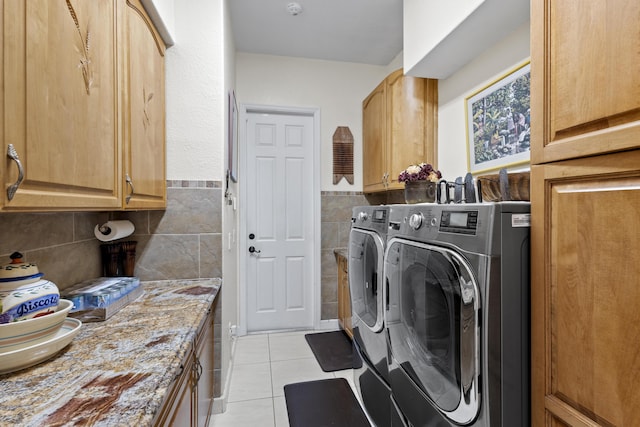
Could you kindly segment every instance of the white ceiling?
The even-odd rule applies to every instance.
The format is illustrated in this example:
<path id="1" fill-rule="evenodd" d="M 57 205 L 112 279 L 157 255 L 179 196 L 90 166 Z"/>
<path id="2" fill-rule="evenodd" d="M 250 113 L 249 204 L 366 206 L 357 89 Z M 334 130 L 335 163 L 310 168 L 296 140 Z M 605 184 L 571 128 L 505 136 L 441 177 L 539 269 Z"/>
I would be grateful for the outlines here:
<path id="1" fill-rule="evenodd" d="M 302 8 L 302 12 L 295 16 L 289 13 L 287 5 L 294 0 L 229 0 L 232 27 L 237 51 L 242 52 L 351 62 L 386 66 L 403 50 L 403 32 L 402 0 L 295 0 Z"/>

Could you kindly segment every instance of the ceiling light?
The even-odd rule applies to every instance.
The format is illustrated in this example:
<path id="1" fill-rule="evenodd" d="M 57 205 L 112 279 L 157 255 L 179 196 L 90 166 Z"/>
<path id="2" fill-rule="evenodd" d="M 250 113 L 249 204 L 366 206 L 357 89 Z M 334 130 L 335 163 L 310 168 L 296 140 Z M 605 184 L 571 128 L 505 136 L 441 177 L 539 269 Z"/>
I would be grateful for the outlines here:
<path id="1" fill-rule="evenodd" d="M 295 2 L 291 2 L 287 4 L 287 9 L 289 13 L 293 16 L 295 16 L 301 13 L 302 11 L 302 7 L 299 3 Z"/>

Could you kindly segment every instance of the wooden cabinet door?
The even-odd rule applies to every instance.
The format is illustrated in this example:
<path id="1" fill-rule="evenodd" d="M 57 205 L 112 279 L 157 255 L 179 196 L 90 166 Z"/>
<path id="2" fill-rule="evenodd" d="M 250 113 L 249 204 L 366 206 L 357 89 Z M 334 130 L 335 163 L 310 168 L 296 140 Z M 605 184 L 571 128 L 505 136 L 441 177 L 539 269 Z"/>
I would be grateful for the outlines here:
<path id="1" fill-rule="evenodd" d="M 369 192 L 384 191 L 386 188 L 386 160 L 385 156 L 386 152 L 386 119 L 385 83 L 383 80 L 363 102 L 363 188 L 364 192 Z"/>
<path id="2" fill-rule="evenodd" d="M 125 74 L 124 72 L 126 100 L 123 115 L 125 148 L 124 153 L 124 170 L 123 183 L 125 195 L 124 207 L 130 209 L 149 208 L 166 208 L 166 198 L 165 93 L 164 53 L 165 47 L 158 33 L 138 0 L 127 0 L 124 12 L 123 39 L 125 43 L 124 54 Z"/>
<path id="3" fill-rule="evenodd" d="M 339 321 L 341 326 L 348 336 L 352 338 L 353 336 L 351 318 L 351 306 L 350 291 L 348 277 L 348 259 L 342 256 L 338 256 L 338 301 Z"/>
<path id="4" fill-rule="evenodd" d="M 532 0 L 531 5 L 532 148 L 531 159 L 534 164 L 623 150 L 640 146 L 640 43 L 638 21 L 640 17 L 640 2 L 633 0 Z"/>
<path id="5" fill-rule="evenodd" d="M 387 77 L 387 94 L 386 98 L 388 115 L 386 156 L 387 160 L 388 184 L 388 189 L 403 189 L 405 184 L 398 181 L 399 174 L 409 165 L 424 162 L 437 166 L 436 146 L 435 142 L 437 137 L 437 80 L 417 78 L 409 76 L 403 76 L 403 70 L 398 70 Z"/>
<path id="6" fill-rule="evenodd" d="M 159 427 L 188 426 L 192 425 L 194 409 L 192 397 L 194 393 L 195 376 L 194 375 L 195 357 L 191 348 L 183 361 L 180 375 L 175 380 L 172 387 L 169 391 L 166 399 L 157 417 L 154 421 L 153 425 Z"/>
<path id="7" fill-rule="evenodd" d="M 209 423 L 214 391 L 214 343 L 213 310 L 211 310 L 208 315 L 202 330 L 196 342 L 197 348 L 196 358 L 198 367 L 197 378 L 197 409 L 196 414 L 198 427 L 206 427 Z"/>
<path id="8" fill-rule="evenodd" d="M 532 231 L 531 285 L 532 341 L 532 426 L 570 425 L 575 426 L 640 426 L 640 388 L 636 385 L 640 372 L 640 361 L 637 348 L 640 341 L 640 288 L 638 281 L 640 273 L 640 150 L 533 166 L 531 172 Z"/>
<path id="9" fill-rule="evenodd" d="M 118 114 L 119 95 L 117 82 L 116 5 L 114 1 L 75 0 L 63 1 L 39 0 L 7 0 L 1 3 L 3 16 L 3 105 L 3 190 L 4 210 L 37 210 L 112 209 L 121 206 L 119 118 Z M 17 164 L 6 156 L 8 143 L 14 146 L 24 171 L 24 179 L 10 201 L 6 191 L 17 179 L 19 173 Z"/>
<path id="10" fill-rule="evenodd" d="M 409 165 L 427 162 L 437 168 L 437 107 L 438 101 L 437 88 L 438 80 L 417 78 L 404 75 L 401 68 L 390 74 L 363 102 L 363 189 L 365 193 L 404 189 L 404 184 L 398 181 L 399 173 Z"/>

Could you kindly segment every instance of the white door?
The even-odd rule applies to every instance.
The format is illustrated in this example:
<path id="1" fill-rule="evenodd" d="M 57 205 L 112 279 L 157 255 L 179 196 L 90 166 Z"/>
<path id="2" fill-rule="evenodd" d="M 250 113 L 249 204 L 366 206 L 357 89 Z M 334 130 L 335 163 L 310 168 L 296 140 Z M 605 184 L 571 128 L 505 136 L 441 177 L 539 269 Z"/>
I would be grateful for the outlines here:
<path id="1" fill-rule="evenodd" d="M 246 241 L 246 251 L 243 255 L 246 274 L 247 332 L 313 327 L 314 275 L 314 192 L 313 188 L 314 116 L 271 113 L 248 112 L 245 129 L 247 154 L 246 169 L 247 188 L 246 207 L 246 235 L 240 237 Z"/>

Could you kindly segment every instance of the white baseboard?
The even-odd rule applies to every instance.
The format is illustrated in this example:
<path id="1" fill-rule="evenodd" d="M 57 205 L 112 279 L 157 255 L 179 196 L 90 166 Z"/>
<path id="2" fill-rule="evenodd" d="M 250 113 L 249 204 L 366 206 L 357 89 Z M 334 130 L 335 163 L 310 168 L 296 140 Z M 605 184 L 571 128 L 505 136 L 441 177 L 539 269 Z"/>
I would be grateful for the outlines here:
<path id="1" fill-rule="evenodd" d="M 340 328 L 338 319 L 329 319 L 327 320 L 321 320 L 318 329 L 321 330 L 336 330 Z"/>
<path id="2" fill-rule="evenodd" d="M 230 384 L 233 371 L 235 355 L 236 339 L 230 339 L 231 351 L 231 357 L 225 383 L 221 395 L 213 400 L 212 414 L 219 414 L 225 412 L 226 410 L 228 399 L 228 393 L 230 389 Z"/>

